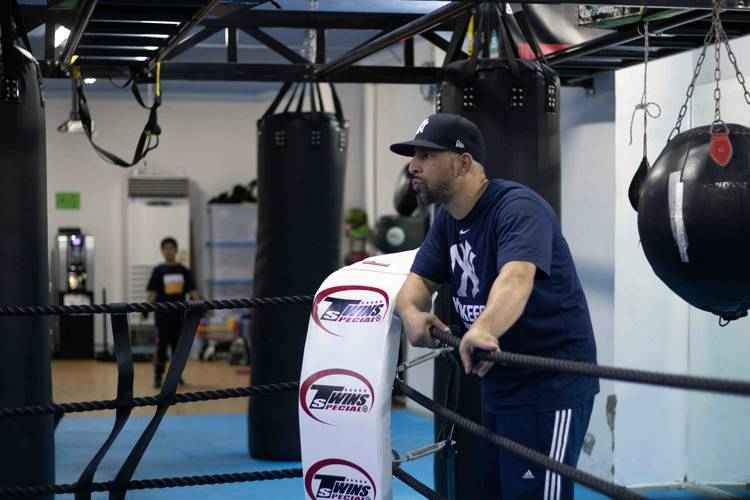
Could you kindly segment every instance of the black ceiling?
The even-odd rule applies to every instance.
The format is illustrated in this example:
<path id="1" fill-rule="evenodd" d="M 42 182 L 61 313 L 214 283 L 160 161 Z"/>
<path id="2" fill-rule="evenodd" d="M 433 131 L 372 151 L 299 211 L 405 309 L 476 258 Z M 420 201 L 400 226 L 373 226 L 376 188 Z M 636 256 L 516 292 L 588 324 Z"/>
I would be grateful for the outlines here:
<path id="1" fill-rule="evenodd" d="M 436 81 L 438 69 L 414 64 L 414 37 L 418 36 L 444 49 L 449 46 L 451 35 L 463 13 L 472 8 L 474 2 L 462 1 L 448 2 L 429 13 L 387 12 L 316 11 L 277 9 L 270 4 L 277 3 L 283 8 L 285 2 L 201 0 L 118 1 L 114 0 L 56 0 L 44 5 L 21 4 L 26 31 L 43 33 L 43 48 L 37 53 L 45 78 L 68 78 L 72 64 L 80 68 L 82 76 L 120 78 L 134 76 L 139 79 L 153 78 L 156 62 L 161 61 L 161 79 L 219 81 L 298 81 L 313 78 L 344 82 L 403 83 L 431 83 Z M 559 72 L 563 85 L 586 85 L 596 75 L 643 62 L 643 39 L 637 23 L 628 23 L 548 55 L 548 62 Z M 700 47 L 710 26 L 710 1 L 686 0 L 672 2 L 665 1 L 673 15 L 652 20 L 648 31 L 658 34 L 650 38 L 650 60 Z M 729 39 L 750 33 L 750 8 L 743 8 L 741 0 L 734 0 L 721 19 Z M 306 30 L 316 30 L 316 63 L 309 63 L 300 54 L 297 41 L 303 42 Z M 397 64 L 379 65 L 363 63 L 361 59 L 385 48 L 398 51 Z M 55 48 L 54 33 L 56 25 L 66 25 L 72 32 L 63 46 Z M 201 47 L 219 39 L 222 45 L 213 43 L 210 56 Z M 651 7 L 650 14 L 659 13 L 661 8 Z M 635 4 L 621 0 L 618 4 Z"/>

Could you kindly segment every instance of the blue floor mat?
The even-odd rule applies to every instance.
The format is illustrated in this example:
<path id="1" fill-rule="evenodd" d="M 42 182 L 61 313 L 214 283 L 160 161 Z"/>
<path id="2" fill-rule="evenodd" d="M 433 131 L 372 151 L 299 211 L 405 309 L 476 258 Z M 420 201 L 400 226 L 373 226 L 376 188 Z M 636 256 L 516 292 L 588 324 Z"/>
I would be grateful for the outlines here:
<path id="1" fill-rule="evenodd" d="M 247 414 L 227 414 L 223 415 L 182 415 L 166 416 L 135 472 L 134 479 L 139 479 L 255 471 L 301 467 L 300 462 L 276 462 L 256 460 L 249 456 L 247 441 Z M 55 432 L 56 448 L 56 484 L 73 484 L 110 431 L 113 418 L 94 417 L 90 418 L 63 418 Z M 127 497 L 141 499 L 181 499 L 190 498 L 213 499 L 292 499 L 303 498 L 302 479 L 296 478 L 231 484 L 131 491 Z M 392 445 L 401 454 L 433 442 L 432 420 L 404 410 L 395 410 L 392 417 Z M 95 481 L 111 481 L 151 417 L 135 416 L 129 419 L 121 434 L 99 468 Z M 432 488 L 433 462 L 431 456 L 403 464 L 403 469 Z M 424 498 L 399 480 L 393 479 L 394 497 L 400 499 L 413 499 Z M 107 493 L 94 493 L 93 498 L 102 499 L 107 497 Z M 70 499 L 73 495 L 56 495 L 61 499 Z"/>
<path id="2" fill-rule="evenodd" d="M 217 415 L 170 415 L 164 419 L 136 471 L 133 479 L 150 479 L 168 477 L 218 474 L 302 467 L 299 462 L 276 462 L 256 460 L 249 456 L 247 442 L 247 414 L 221 414 Z M 110 431 L 113 421 L 111 417 L 63 418 L 55 432 L 56 484 L 73 484 Z M 229 499 L 278 500 L 304 498 L 302 478 L 295 478 L 217 485 L 141 490 L 128 492 L 128 498 L 150 500 L 197 498 L 211 500 Z M 392 445 L 400 455 L 433 442 L 433 420 L 405 410 L 394 410 L 392 414 Z M 134 416 L 129 419 L 120 436 L 102 463 L 95 479 L 99 482 L 112 480 L 151 417 Z M 403 464 L 403 469 L 430 487 L 434 488 L 432 455 Z M 679 489 L 665 489 L 640 492 L 647 498 L 703 498 L 699 494 Z M 399 480 L 394 478 L 393 485 L 394 498 L 398 500 L 414 500 L 424 498 Z M 576 484 L 576 500 L 599 500 L 607 497 Z M 750 498 L 750 491 L 738 488 L 726 492 L 739 497 Z M 107 493 L 95 493 L 93 499 L 106 499 Z M 72 499 L 73 495 L 56 495 L 57 499 Z"/>

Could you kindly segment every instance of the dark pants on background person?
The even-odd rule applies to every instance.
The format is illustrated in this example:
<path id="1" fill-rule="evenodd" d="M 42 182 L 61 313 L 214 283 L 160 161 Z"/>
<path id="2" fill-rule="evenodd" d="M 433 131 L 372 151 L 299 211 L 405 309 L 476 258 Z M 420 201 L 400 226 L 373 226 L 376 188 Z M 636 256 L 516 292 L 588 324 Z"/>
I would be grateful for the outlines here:
<path id="1" fill-rule="evenodd" d="M 167 346 L 171 347 L 171 355 L 173 358 L 182 328 L 183 319 L 182 315 L 178 316 L 170 315 L 159 317 L 162 315 L 156 315 L 156 327 L 157 331 L 156 340 L 155 369 L 154 367 L 155 380 L 161 382 L 165 369 L 165 365 L 168 358 L 167 353 Z"/>
<path id="2" fill-rule="evenodd" d="M 498 415 L 485 412 L 483 419 L 483 425 L 497 434 L 519 443 L 557 461 L 575 467 L 577 463 L 592 411 L 593 399 L 574 406 L 553 411 L 512 415 Z M 485 493 L 483 498 L 497 500 L 569 500 L 574 498 L 574 481 L 550 471 L 539 465 L 534 464 L 509 451 L 482 440 L 481 446 L 482 460 L 481 480 L 485 486 Z"/>

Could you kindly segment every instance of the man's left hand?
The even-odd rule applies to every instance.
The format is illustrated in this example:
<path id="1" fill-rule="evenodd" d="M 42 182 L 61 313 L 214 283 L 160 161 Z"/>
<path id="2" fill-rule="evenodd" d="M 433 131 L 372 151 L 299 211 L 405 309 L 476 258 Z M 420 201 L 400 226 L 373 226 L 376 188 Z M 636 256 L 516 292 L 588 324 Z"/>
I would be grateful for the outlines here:
<path id="1" fill-rule="evenodd" d="M 498 339 L 488 331 L 478 328 L 470 328 L 462 338 L 459 347 L 459 352 L 466 374 L 473 373 L 483 377 L 495 363 L 491 361 L 481 360 L 474 366 L 471 357 L 476 349 L 487 351 L 500 351 Z"/>

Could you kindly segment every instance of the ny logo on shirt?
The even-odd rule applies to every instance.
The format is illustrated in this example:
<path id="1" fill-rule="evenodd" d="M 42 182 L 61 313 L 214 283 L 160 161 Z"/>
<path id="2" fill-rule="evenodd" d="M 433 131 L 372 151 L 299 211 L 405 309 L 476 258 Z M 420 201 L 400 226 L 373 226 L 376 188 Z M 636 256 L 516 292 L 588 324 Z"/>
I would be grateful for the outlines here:
<path id="1" fill-rule="evenodd" d="M 458 265 L 462 273 L 459 287 L 456 293 L 460 297 L 467 297 L 467 288 L 469 280 L 472 282 L 472 297 L 476 297 L 479 291 L 479 280 L 476 274 L 473 262 L 477 255 L 472 250 L 468 240 L 458 244 L 452 245 L 450 249 L 451 263 L 451 270 L 455 273 Z"/>

